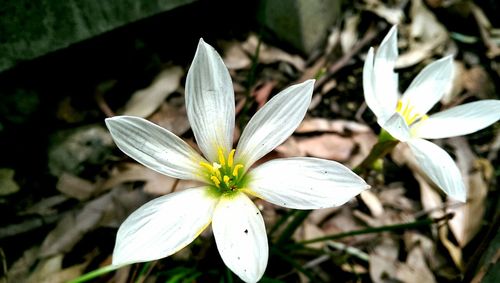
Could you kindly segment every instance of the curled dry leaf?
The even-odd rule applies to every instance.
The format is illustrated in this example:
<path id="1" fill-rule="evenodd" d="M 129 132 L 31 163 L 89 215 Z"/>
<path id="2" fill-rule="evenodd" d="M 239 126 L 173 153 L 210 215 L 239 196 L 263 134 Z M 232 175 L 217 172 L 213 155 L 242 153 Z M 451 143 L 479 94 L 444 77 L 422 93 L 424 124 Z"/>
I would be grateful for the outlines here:
<path id="1" fill-rule="evenodd" d="M 125 106 L 121 114 L 141 117 L 145 118 L 152 114 L 163 102 L 164 100 L 180 86 L 180 81 L 184 73 L 182 68 L 178 66 L 174 66 L 164 70 L 158 74 L 149 87 L 135 92 Z"/>
<path id="2" fill-rule="evenodd" d="M 305 62 L 300 56 L 296 55 L 291 55 L 282 50 L 275 47 L 268 46 L 261 42 L 259 53 L 258 62 L 265 64 L 269 64 L 279 62 L 286 62 L 290 64 L 300 71 L 303 71 L 305 67 Z M 257 36 L 252 34 L 247 39 L 242 45 L 242 47 L 248 54 L 252 55 L 256 54 L 256 50 L 258 45 L 258 40 Z"/>
<path id="3" fill-rule="evenodd" d="M 448 38 L 448 34 L 444 26 L 437 20 L 435 15 L 426 7 L 422 0 L 413 0 L 411 3 L 411 7 L 410 12 L 412 21 L 410 26 L 409 45 L 409 50 L 399 56 L 396 64 L 396 68 L 405 68 L 416 64 L 427 58 L 432 57 L 438 48 L 443 46 L 446 42 Z"/>
<path id="4" fill-rule="evenodd" d="M 446 215 L 446 207 L 443 202 L 441 197 L 435 188 L 432 187 L 431 182 L 423 173 L 417 163 L 417 162 L 411 153 L 409 147 L 405 144 L 398 144 L 392 153 L 393 160 L 400 165 L 406 164 L 412 171 L 415 178 L 419 184 L 421 195 L 421 202 L 424 209 L 432 218 L 440 218 Z M 433 231 L 434 236 L 439 238 L 444 247 L 446 248 L 456 266 L 461 268 L 463 264 L 461 248 L 448 239 L 449 228 L 445 225 L 440 225 L 439 227 L 435 227 Z"/>
<path id="5" fill-rule="evenodd" d="M 370 11 L 382 18 L 383 18 L 388 22 L 393 25 L 400 24 L 404 18 L 404 14 L 401 8 L 399 7 L 389 7 L 385 5 L 386 4 L 378 0 L 365 0 L 366 4 L 366 10 Z"/>
<path id="6" fill-rule="evenodd" d="M 488 185 L 491 180 L 484 179 L 487 175 L 484 171 L 492 171 L 492 166 L 487 159 L 479 159 L 472 151 L 467 141 L 464 137 L 456 137 L 449 140 L 449 142 L 454 148 L 458 166 L 464 179 L 467 191 L 467 202 L 465 205 L 449 207 L 449 210 L 454 213 L 454 217 L 449 222 L 450 229 L 461 247 L 467 245 L 479 231 L 481 227 L 486 205 L 486 200 L 488 189 Z"/>

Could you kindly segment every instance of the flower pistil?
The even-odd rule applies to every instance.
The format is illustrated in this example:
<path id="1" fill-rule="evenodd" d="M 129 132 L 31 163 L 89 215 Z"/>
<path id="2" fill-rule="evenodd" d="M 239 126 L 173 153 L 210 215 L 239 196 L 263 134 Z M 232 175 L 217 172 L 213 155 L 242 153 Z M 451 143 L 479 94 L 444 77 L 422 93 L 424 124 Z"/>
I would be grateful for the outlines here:
<path id="1" fill-rule="evenodd" d="M 244 174 L 240 174 L 245 171 L 241 169 L 245 167 L 240 163 L 234 164 L 234 159 L 235 149 L 232 149 L 229 153 L 226 160 L 224 155 L 223 150 L 219 148 L 218 151 L 218 162 L 214 162 L 211 164 L 203 161 L 199 163 L 204 168 L 204 173 L 207 177 L 210 183 L 212 183 L 222 193 L 232 192 L 242 187 L 241 185 L 244 178 Z"/>

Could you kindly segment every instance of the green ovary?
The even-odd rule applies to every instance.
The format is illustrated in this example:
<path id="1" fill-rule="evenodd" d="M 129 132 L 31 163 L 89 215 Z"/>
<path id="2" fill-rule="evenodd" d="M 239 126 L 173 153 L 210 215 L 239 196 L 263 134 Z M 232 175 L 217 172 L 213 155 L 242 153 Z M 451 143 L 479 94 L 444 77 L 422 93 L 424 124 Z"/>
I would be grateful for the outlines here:
<path id="1" fill-rule="evenodd" d="M 244 166 L 239 163 L 234 164 L 234 159 L 235 149 L 232 149 L 226 159 L 224 155 L 222 149 L 218 149 L 218 156 L 219 162 L 213 162 L 213 165 L 206 162 L 200 162 L 200 164 L 204 170 L 203 174 L 204 174 L 209 182 L 221 193 L 229 193 L 234 192 L 242 187 L 244 183 Z"/>

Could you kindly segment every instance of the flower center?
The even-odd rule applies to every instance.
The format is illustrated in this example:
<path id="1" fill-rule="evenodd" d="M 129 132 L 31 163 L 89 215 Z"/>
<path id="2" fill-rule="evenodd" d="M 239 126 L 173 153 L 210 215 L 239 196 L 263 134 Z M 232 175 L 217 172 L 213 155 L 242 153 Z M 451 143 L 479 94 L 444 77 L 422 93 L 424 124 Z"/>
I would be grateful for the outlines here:
<path id="1" fill-rule="evenodd" d="M 235 149 L 232 149 L 226 159 L 221 148 L 218 151 L 218 156 L 219 162 L 213 162 L 213 165 L 206 162 L 200 162 L 200 165 L 205 169 L 205 173 L 209 181 L 218 189 L 223 193 L 227 192 L 231 192 L 236 190 L 241 187 L 244 178 L 244 167 L 241 163 L 234 164 L 234 159 Z"/>
<path id="2" fill-rule="evenodd" d="M 422 120 L 426 119 L 429 117 L 427 115 L 416 112 L 414 107 L 410 105 L 409 101 L 406 102 L 408 103 L 404 103 L 400 100 L 398 100 L 397 105 L 396 112 L 400 113 L 403 117 L 408 126 L 410 126 L 415 123 Z"/>

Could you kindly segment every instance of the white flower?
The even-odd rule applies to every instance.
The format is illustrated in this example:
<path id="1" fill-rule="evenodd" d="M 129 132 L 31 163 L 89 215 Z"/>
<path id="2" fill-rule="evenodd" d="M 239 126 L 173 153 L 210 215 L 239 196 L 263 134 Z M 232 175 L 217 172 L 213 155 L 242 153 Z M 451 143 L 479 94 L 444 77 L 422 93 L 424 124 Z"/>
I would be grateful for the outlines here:
<path id="1" fill-rule="evenodd" d="M 395 25 L 385 37 L 375 55 L 372 47 L 369 51 L 363 68 L 363 82 L 365 99 L 367 104 L 377 117 L 379 125 L 395 138 L 408 144 L 422 170 L 427 174 L 430 179 L 448 195 L 462 202 L 466 202 L 466 193 L 464 183 L 458 168 L 452 158 L 442 149 L 436 145 L 423 139 L 434 139 L 452 137 L 472 133 L 482 129 L 494 123 L 500 119 L 500 100 L 485 100 L 464 104 L 429 116 L 425 115 L 442 97 L 447 89 L 451 84 L 453 76 L 453 60 L 450 55 L 432 63 L 422 70 L 412 82 L 404 94 L 400 98 L 398 92 L 398 77 L 394 70 L 395 63 L 398 57 L 397 42 L 397 30 Z"/>
<path id="2" fill-rule="evenodd" d="M 187 246 L 211 223 L 218 249 L 225 264 L 245 282 L 256 282 L 261 278 L 266 268 L 268 257 L 267 235 L 261 213 L 246 194 L 257 196 L 275 204 L 294 209 L 312 209 L 339 206 L 369 187 L 363 180 L 347 168 L 337 162 L 313 158 L 292 158 L 276 159 L 265 163 L 254 169 L 249 169 L 257 160 L 271 151 L 289 137 L 303 119 L 311 99 L 314 81 L 310 80 L 290 87 L 273 97 L 250 121 L 244 130 L 236 149 L 232 148 L 235 113 L 234 94 L 230 76 L 221 58 L 211 46 L 200 40 L 197 50 L 186 80 L 186 104 L 188 117 L 196 140 L 205 158 L 200 155 L 185 142 L 170 132 L 146 120 L 137 117 L 121 116 L 106 119 L 106 123 L 118 147 L 128 155 L 149 168 L 169 176 L 181 179 L 191 179 L 203 182 L 203 186 L 165 195 L 149 202 L 130 215 L 120 227 L 113 256 L 113 265 L 119 265 L 154 260 L 168 256 Z"/>

